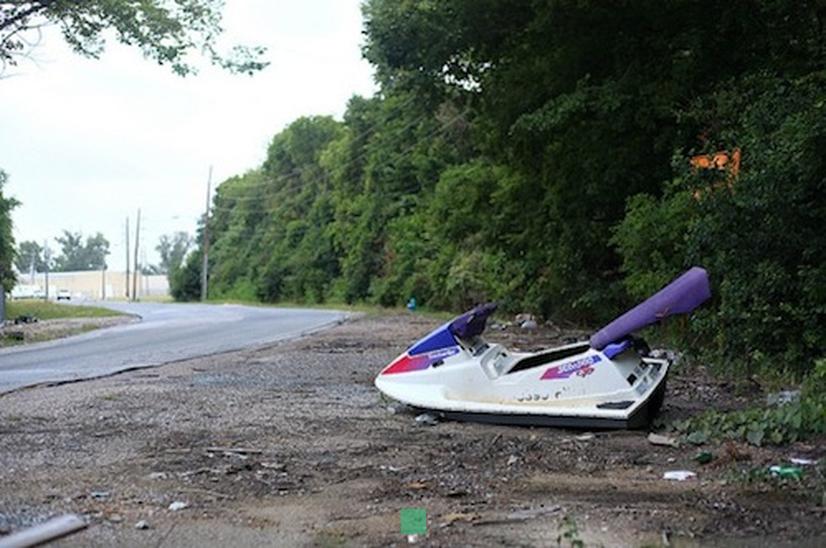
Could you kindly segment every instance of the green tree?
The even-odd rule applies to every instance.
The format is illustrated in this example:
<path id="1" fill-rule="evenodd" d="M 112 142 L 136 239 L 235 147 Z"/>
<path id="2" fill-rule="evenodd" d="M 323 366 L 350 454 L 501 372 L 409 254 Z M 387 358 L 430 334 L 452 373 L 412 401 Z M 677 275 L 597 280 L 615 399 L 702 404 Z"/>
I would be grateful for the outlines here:
<path id="1" fill-rule="evenodd" d="M 186 232 L 179 231 L 172 234 L 166 235 L 162 235 L 156 248 L 161 258 L 160 264 L 158 266 L 158 273 L 172 275 L 182 264 L 185 257 L 193 243 L 192 237 Z"/>
<path id="2" fill-rule="evenodd" d="M 97 233 L 93 236 L 88 236 L 84 243 L 82 234 L 64 230 L 63 235 L 55 238 L 61 248 L 60 254 L 54 260 L 53 270 L 58 271 L 79 271 L 98 270 L 104 268 L 106 261 L 106 257 L 109 253 L 109 242 L 101 233 Z"/>
<path id="3" fill-rule="evenodd" d="M 27 274 L 33 267 L 36 272 L 44 272 L 46 264 L 44 256 L 44 248 L 34 241 L 21 241 L 18 247 L 15 260 L 15 264 L 19 272 Z"/>
<path id="4" fill-rule="evenodd" d="M 20 204 L 15 198 L 6 197 L 3 192 L 3 188 L 7 182 L 8 178 L 7 174 L 2 170 L 0 170 L 0 286 L 2 286 L 2 290 L 9 291 L 15 286 L 16 278 L 12 267 L 15 256 L 14 241 L 12 229 L 11 211 Z"/>
<path id="5" fill-rule="evenodd" d="M 266 49 L 259 47 L 234 46 L 229 52 L 220 52 L 216 43 L 223 30 L 221 25 L 223 1 L 219 0 L 85 0 L 81 2 L 61 0 L 0 0 L 0 68 L 17 64 L 19 58 L 28 54 L 36 40 L 39 29 L 45 26 L 57 26 L 68 43 L 77 54 L 97 59 L 104 50 L 106 33 L 111 29 L 116 39 L 121 43 L 138 48 L 145 56 L 161 65 L 168 65 L 176 73 L 183 76 L 195 71 L 192 61 L 192 53 L 200 53 L 214 64 L 236 73 L 253 74 L 269 64 L 261 59 Z"/>

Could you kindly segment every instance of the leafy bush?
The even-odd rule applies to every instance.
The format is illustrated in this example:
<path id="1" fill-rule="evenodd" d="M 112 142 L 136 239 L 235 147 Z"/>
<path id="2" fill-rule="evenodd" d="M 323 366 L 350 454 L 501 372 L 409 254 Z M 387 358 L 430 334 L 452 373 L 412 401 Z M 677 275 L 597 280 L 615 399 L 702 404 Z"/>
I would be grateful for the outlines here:
<path id="1" fill-rule="evenodd" d="M 754 445 L 790 443 L 816 435 L 826 434 L 826 359 L 818 361 L 803 385 L 800 399 L 789 403 L 767 408 L 756 408 L 726 413 L 710 411 L 696 417 L 674 424 L 675 428 L 685 436 L 686 441 L 693 443 L 702 443 L 710 439 L 728 439 L 746 441 Z"/>

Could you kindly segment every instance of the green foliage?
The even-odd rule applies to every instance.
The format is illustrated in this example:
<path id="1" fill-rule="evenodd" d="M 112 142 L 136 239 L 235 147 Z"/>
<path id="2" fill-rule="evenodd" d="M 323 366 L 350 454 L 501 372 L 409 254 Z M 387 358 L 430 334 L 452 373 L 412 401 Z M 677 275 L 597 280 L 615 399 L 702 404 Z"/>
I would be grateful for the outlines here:
<path id="1" fill-rule="evenodd" d="M 6 183 L 8 178 L 6 173 L 0 168 L 0 290 L 9 291 L 14 287 L 16 280 L 12 267 L 15 257 L 15 252 L 12 228 L 11 211 L 20 204 L 13 198 L 6 197 L 3 193 L 3 188 Z"/>
<path id="2" fill-rule="evenodd" d="M 122 313 L 108 308 L 76 305 L 68 306 L 41 300 L 16 300 L 7 302 L 7 318 L 12 319 L 21 315 L 37 317 L 39 320 L 43 320 L 67 318 L 89 318 L 119 316 L 126 315 Z"/>
<path id="3" fill-rule="evenodd" d="M 43 247 L 34 241 L 24 241 L 19 244 L 16 255 L 15 264 L 19 272 L 24 273 L 29 272 L 33 267 L 36 272 L 44 272 L 46 265 L 45 256 Z"/>
<path id="4" fill-rule="evenodd" d="M 559 534 L 557 537 L 557 546 L 569 546 L 572 548 L 583 548 L 586 546 L 584 541 L 579 537 L 579 530 L 575 519 L 570 515 L 565 515 L 559 526 Z"/>
<path id="5" fill-rule="evenodd" d="M 88 236 L 84 244 L 82 234 L 64 230 L 63 235 L 56 238 L 61 247 L 61 253 L 54 259 L 53 270 L 61 272 L 70 271 L 79 271 L 98 270 L 104 268 L 106 263 L 106 257 L 109 253 L 109 242 L 101 233 L 97 233 L 93 236 Z"/>
<path id="6" fill-rule="evenodd" d="M 0 2 L 0 74 L 4 66 L 17 64 L 19 58 L 28 55 L 41 27 L 45 25 L 55 25 L 60 29 L 65 40 L 75 52 L 87 57 L 97 58 L 103 53 L 107 31 L 112 30 L 115 38 L 121 43 L 138 48 L 144 56 L 162 65 L 169 65 L 175 73 L 183 76 L 195 72 L 191 59 L 192 53 L 198 53 L 206 57 L 214 64 L 232 72 L 252 74 L 266 67 L 268 63 L 261 60 L 266 48 L 235 46 L 227 54 L 218 51 L 216 42 L 223 31 L 221 24 L 221 11 L 224 4 L 219 0 L 143 0 L 139 2 L 124 0 L 85 0 L 81 2 L 72 2 L 49 0 L 24 0 L 11 2 Z"/>
<path id="7" fill-rule="evenodd" d="M 162 235 L 156 248 L 161 258 L 161 261 L 157 268 L 159 274 L 166 274 L 171 284 L 176 271 L 181 267 L 188 252 L 193 243 L 193 238 L 186 232 L 180 231 L 169 235 Z"/>
<path id="8" fill-rule="evenodd" d="M 399 305 L 414 295 L 422 305 L 457 310 L 483 300 L 499 300 L 507 311 L 523 311 L 590 324 L 610 319 L 635 300 L 648 295 L 688 266 L 700 263 L 712 274 L 714 301 L 671 334 L 732 372 L 785 371 L 803 379 L 826 344 L 826 260 L 823 146 L 826 142 L 823 33 L 818 22 L 826 17 L 819 3 L 694 1 L 613 3 L 594 0 L 513 3 L 502 0 L 370 0 L 364 3 L 367 59 L 374 64 L 381 90 L 374 98 L 352 98 L 341 122 L 322 116 L 300 118 L 273 137 L 262 165 L 219 185 L 210 222 L 210 295 L 267 301 L 322 302 L 328 300 Z M 690 171 L 691 155 L 741 148 L 743 163 L 730 191 L 721 171 Z M 172 281 L 177 298 L 196 297 L 200 264 L 193 253 Z"/>
<path id="9" fill-rule="evenodd" d="M 811 374 L 807 377 L 799 400 L 769 408 L 754 408 L 726 413 L 715 411 L 708 411 L 698 416 L 675 424 L 675 428 L 684 435 L 687 442 L 701 445 L 710 439 L 728 439 L 744 441 L 754 445 L 772 444 L 776 445 L 790 443 L 826 433 L 826 358 L 816 363 Z"/>

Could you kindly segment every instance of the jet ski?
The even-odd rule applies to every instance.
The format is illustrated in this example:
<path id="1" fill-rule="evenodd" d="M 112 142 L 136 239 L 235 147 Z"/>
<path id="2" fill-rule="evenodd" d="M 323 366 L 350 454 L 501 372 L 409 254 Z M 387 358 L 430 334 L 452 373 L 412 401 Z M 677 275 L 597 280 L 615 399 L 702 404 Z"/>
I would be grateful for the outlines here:
<path id="1" fill-rule="evenodd" d="M 531 353 L 510 351 L 499 344 L 487 343 L 482 337 L 488 318 L 497 309 L 494 303 L 481 305 L 436 329 L 414 344 L 381 371 L 375 380 L 376 387 L 387 396 L 416 408 L 434 411 L 450 419 L 495 423 L 580 428 L 642 428 L 648 425 L 663 403 L 670 361 L 651 357 L 644 342 L 631 334 L 673 315 L 690 313 L 711 296 L 707 271 L 695 266 L 645 301 L 594 333 L 589 340 Z"/>

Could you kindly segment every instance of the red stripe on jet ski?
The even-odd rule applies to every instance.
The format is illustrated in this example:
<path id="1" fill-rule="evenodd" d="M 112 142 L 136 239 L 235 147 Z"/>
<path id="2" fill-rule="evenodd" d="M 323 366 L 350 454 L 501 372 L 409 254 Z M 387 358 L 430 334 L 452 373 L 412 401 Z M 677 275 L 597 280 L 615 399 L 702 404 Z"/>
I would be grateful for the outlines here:
<path id="1" fill-rule="evenodd" d="M 391 374 L 408 372 L 426 369 L 430 365 L 430 361 L 427 355 L 410 356 L 404 354 L 391 363 L 381 374 Z"/>

